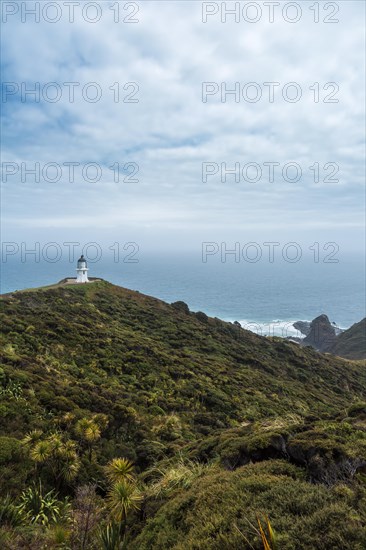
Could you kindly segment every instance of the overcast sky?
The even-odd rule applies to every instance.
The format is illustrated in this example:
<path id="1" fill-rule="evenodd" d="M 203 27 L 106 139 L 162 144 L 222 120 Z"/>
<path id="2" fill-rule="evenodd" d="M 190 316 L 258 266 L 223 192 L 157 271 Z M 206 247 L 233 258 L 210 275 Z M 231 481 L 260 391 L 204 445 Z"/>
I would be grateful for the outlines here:
<path id="1" fill-rule="evenodd" d="M 200 248 L 202 240 L 215 241 L 335 241 L 353 250 L 363 249 L 364 198 L 364 30 L 364 3 L 359 1 L 338 2 L 339 13 L 332 15 L 334 2 L 326 12 L 320 1 L 319 23 L 314 23 L 315 12 L 309 9 L 315 2 L 301 2 L 302 14 L 298 22 L 292 24 L 283 17 L 284 2 L 276 10 L 273 24 L 262 1 L 245 13 L 247 19 L 261 18 L 256 24 L 230 16 L 222 23 L 220 13 L 207 16 L 207 23 L 202 23 L 202 9 L 216 11 L 215 2 L 203 9 L 201 1 L 139 1 L 137 10 L 120 2 L 120 22 L 113 22 L 117 14 L 109 8 L 117 2 L 100 1 L 101 18 L 96 24 L 85 20 L 81 11 L 84 1 L 75 7 L 75 21 L 71 24 L 67 7 L 60 1 L 62 16 L 56 24 L 21 13 L 8 15 L 3 27 L 2 60 L 3 80 L 8 83 L 3 92 L 3 161 L 19 168 L 8 164 L 2 178 L 3 237 L 7 240 L 80 240 L 110 242 L 132 240 L 160 250 L 178 247 Z M 225 162 L 228 169 L 256 162 L 263 171 L 259 181 L 246 181 L 241 172 L 239 183 L 232 174 L 221 182 L 220 164 Z M 42 169 L 49 162 L 62 166 L 62 178 L 56 183 L 24 175 L 37 161 Z M 299 181 L 286 181 L 281 172 L 285 163 L 297 163 L 303 171 Z M 132 181 L 125 181 L 122 167 L 119 182 L 114 181 L 115 172 L 109 168 L 117 162 L 129 173 L 139 168 Z M 90 182 L 96 172 L 90 167 L 86 182 L 81 169 L 87 163 L 99 163 L 102 173 L 100 182 Z M 229 90 L 238 82 L 241 96 L 228 95 L 224 103 L 218 90 L 223 82 Z M 82 97 L 81 89 L 93 81 L 98 86 L 85 89 L 92 99 L 96 90 L 103 92 L 100 100 L 93 103 Z M 40 83 L 40 102 L 21 91 L 21 82 L 29 89 Z M 74 182 L 69 181 L 69 170 L 63 163 L 78 162 Z M 211 82 L 211 94 L 202 102 L 202 82 Z M 202 180 L 202 163 L 210 163 L 206 170 L 219 172 Z M 70 103 L 68 82 L 81 84 L 74 87 L 75 101 Z M 62 96 L 56 103 L 44 97 L 61 90 Z M 269 181 L 269 162 L 280 163 L 274 167 L 274 181 Z M 269 82 L 276 82 L 272 104 L 269 100 Z M 284 13 L 287 19 L 296 18 L 295 7 Z M 98 13 L 91 8 L 85 13 L 90 20 Z M 256 179 L 253 165 L 247 173 L 248 179 Z M 302 95 L 298 102 L 290 102 L 300 88 Z M 297 82 L 297 87 L 287 87 L 288 99 L 283 98 L 288 83 Z M 290 167 L 286 179 L 295 178 L 295 169 Z M 323 23 L 324 18 L 339 19 L 339 23 Z M 320 182 L 313 180 L 318 162 Z M 122 22 L 126 16 L 139 21 L 135 23 Z M 257 93 L 263 96 L 256 102 L 251 102 Z M 45 180 L 56 174 L 50 168 Z M 114 102 L 118 86 L 121 97 Z M 51 9 L 45 18 L 55 17 Z M 123 102 L 129 97 L 139 102 Z M 313 101 L 319 90 L 319 102 Z"/>

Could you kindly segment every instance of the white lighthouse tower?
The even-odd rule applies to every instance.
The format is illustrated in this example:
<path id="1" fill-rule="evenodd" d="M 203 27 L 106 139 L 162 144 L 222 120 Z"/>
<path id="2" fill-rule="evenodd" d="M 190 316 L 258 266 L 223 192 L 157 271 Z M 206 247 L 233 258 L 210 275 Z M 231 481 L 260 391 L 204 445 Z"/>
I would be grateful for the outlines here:
<path id="1" fill-rule="evenodd" d="M 77 275 L 76 282 L 79 283 L 87 283 L 89 282 L 88 277 L 88 269 L 86 260 L 82 254 L 81 256 L 77 262 L 77 270 L 76 268 Z"/>

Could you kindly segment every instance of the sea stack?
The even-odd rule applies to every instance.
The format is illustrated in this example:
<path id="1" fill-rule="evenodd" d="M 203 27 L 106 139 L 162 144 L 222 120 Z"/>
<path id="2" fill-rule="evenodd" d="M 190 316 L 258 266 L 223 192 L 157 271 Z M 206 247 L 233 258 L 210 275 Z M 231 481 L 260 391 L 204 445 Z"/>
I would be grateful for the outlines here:
<path id="1" fill-rule="evenodd" d="M 310 326 L 310 330 L 307 336 L 302 341 L 303 345 L 308 345 L 314 348 L 319 351 L 328 351 L 335 341 L 336 337 L 336 332 L 335 328 L 331 323 L 327 315 L 323 314 L 316 318 L 312 321 Z"/>

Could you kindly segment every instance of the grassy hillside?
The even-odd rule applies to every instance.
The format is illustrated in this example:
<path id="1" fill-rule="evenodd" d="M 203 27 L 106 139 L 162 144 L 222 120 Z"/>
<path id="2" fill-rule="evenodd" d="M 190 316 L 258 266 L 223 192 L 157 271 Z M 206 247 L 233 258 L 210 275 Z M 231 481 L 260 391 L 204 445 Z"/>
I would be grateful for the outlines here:
<path id="1" fill-rule="evenodd" d="M 366 359 L 366 317 L 361 321 L 353 325 L 347 330 L 337 336 L 334 343 L 329 350 L 333 354 L 350 359 Z"/>
<path id="2" fill-rule="evenodd" d="M 262 338 L 235 325 L 189 311 L 184 303 L 169 304 L 101 281 L 88 285 L 71 285 L 12 294 L 1 298 L 0 439 L 1 548 L 119 548 L 123 539 L 126 548 L 264 548 L 264 544 L 257 516 L 268 517 L 282 548 L 321 548 L 309 542 L 328 540 L 328 548 L 364 548 L 366 544 L 364 504 L 365 430 L 366 370 L 361 362 L 343 360 L 279 339 Z M 59 511 L 55 516 L 34 514 L 34 501 L 53 490 Z M 110 474 L 116 457 L 123 457 L 134 463 L 133 473 Z M 85 509 L 93 509 L 86 536 Z M 329 533 L 319 536 L 325 522 Z"/>

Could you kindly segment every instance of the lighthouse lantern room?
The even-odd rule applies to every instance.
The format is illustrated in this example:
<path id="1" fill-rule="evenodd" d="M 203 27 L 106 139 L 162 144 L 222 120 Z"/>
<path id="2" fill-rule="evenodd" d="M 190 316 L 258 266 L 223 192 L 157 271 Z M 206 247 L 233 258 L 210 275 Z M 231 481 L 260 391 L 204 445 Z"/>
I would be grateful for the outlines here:
<path id="1" fill-rule="evenodd" d="M 79 283 L 87 283 L 89 282 L 88 277 L 88 270 L 87 263 L 85 258 L 82 254 L 77 263 L 77 270 L 76 268 L 77 273 L 77 277 L 76 282 Z"/>

